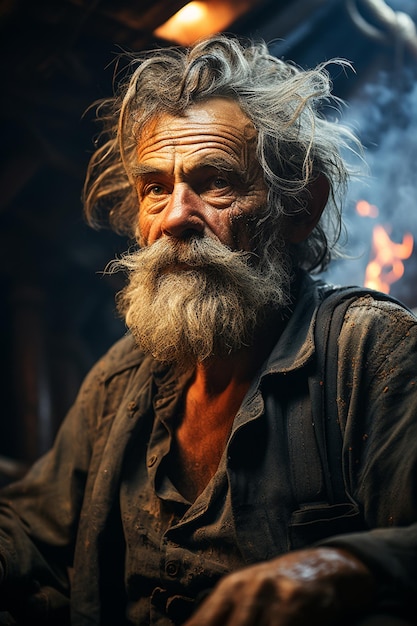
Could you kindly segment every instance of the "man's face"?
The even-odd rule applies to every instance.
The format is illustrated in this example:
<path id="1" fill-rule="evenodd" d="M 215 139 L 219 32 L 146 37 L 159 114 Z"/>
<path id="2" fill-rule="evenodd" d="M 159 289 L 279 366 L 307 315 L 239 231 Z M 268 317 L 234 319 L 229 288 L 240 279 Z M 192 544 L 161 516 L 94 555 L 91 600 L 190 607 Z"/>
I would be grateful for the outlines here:
<path id="1" fill-rule="evenodd" d="M 133 170 L 140 207 L 138 237 L 141 248 L 125 258 L 120 264 L 129 270 L 131 280 L 118 301 L 126 322 L 142 350 L 159 361 L 176 363 L 179 367 L 190 367 L 211 357 L 231 354 L 252 343 L 255 331 L 271 307 L 280 309 L 288 303 L 291 269 L 284 240 L 267 219 L 267 190 L 256 156 L 256 131 L 238 105 L 230 100 L 217 98 L 189 108 L 184 117 L 162 116 L 146 125 L 137 148 L 137 164 Z M 255 234 L 264 234 L 263 245 L 255 244 Z"/>
<path id="2" fill-rule="evenodd" d="M 256 131 L 250 120 L 242 111 L 236 102 L 223 98 L 218 98 L 190 106 L 184 117 L 175 117 L 165 114 L 149 123 L 142 134 L 137 149 L 137 166 L 134 172 L 140 207 L 139 216 L 139 237 L 141 245 L 149 245 L 164 237 L 186 239 L 192 235 L 216 239 L 233 250 L 250 250 L 251 246 L 247 223 L 266 206 L 267 190 L 256 156 Z"/>

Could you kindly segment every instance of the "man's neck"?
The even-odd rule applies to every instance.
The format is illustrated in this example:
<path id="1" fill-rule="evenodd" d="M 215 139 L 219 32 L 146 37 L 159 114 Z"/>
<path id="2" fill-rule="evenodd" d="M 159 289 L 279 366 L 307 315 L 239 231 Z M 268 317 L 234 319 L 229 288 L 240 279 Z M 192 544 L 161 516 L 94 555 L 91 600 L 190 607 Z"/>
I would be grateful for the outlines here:
<path id="1" fill-rule="evenodd" d="M 250 345 L 244 346 L 238 351 L 234 353 L 208 359 L 201 363 L 197 364 L 193 381 L 194 388 L 199 390 L 199 393 L 208 398 L 220 395 L 228 389 L 248 387 L 259 369 L 271 352 L 282 331 L 283 325 L 275 318 L 265 324 L 255 335 Z"/>
<path id="2" fill-rule="evenodd" d="M 250 346 L 246 346 L 236 353 L 217 358 L 212 358 L 197 365 L 194 375 L 185 393 L 183 408 L 179 416 L 171 452 L 171 464 L 170 473 L 172 481 L 186 498 L 192 501 L 200 494 L 216 471 L 232 428 L 233 422 L 252 381 L 262 364 L 268 356 L 282 329 L 277 322 L 274 326 L 266 325 L 262 333 L 258 334 Z"/>

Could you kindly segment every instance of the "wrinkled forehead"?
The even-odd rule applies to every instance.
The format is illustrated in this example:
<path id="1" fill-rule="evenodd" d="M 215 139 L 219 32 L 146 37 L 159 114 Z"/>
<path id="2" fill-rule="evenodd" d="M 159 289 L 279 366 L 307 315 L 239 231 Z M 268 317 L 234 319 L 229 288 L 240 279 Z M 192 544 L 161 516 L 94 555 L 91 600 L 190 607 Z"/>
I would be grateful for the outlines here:
<path id="1" fill-rule="evenodd" d="M 251 120 L 242 110 L 237 102 L 226 98 L 214 98 L 203 102 L 190 105 L 183 114 L 178 116 L 167 113 L 162 113 L 152 118 L 143 128 L 138 136 L 137 153 L 139 159 L 151 152 L 178 149 L 187 151 L 195 149 L 201 150 L 204 145 L 205 150 L 216 149 L 228 149 L 237 154 L 253 152 L 256 142 L 257 132 Z"/>
<path id="2" fill-rule="evenodd" d="M 256 139 L 257 133 L 253 123 L 243 111 L 236 101 L 226 98 L 216 97 L 203 102 L 192 104 L 180 115 L 174 115 L 164 112 L 157 114 L 148 121 L 141 130 L 139 142 L 144 143 L 151 139 L 162 129 L 172 129 L 172 136 L 174 140 L 174 134 L 179 126 L 187 125 L 191 128 L 199 129 L 203 132 L 214 130 L 220 134 L 225 131 L 230 130 L 243 140 L 248 142 Z"/>

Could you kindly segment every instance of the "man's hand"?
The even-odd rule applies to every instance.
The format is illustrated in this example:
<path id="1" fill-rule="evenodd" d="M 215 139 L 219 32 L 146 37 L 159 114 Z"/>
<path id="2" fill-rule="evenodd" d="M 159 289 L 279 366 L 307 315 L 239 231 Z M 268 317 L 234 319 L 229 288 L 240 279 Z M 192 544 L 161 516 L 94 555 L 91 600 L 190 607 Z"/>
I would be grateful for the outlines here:
<path id="1" fill-rule="evenodd" d="M 328 548 L 316 548 L 292 552 L 267 562 L 251 566 L 227 576 L 222 579 L 192 617 L 184 626 L 311 626 L 315 624 L 324 626 L 333 622 L 337 624 L 350 613 L 364 609 L 372 604 L 374 586 L 372 577 L 365 565 L 354 556 L 343 550 Z"/>

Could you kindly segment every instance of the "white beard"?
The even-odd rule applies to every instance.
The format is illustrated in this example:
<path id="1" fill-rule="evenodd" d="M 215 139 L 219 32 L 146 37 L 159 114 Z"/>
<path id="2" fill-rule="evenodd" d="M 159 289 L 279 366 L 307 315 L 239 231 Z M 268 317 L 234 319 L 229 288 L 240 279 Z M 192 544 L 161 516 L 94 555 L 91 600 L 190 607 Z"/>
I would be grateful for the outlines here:
<path id="1" fill-rule="evenodd" d="M 142 350 L 161 362 L 175 363 L 181 368 L 187 368 L 210 357 L 230 354 L 251 343 L 253 332 L 262 319 L 267 310 L 283 308 L 289 301 L 290 269 L 286 250 L 278 250 L 274 247 L 273 258 L 258 259 L 250 253 L 236 252 L 209 237 L 175 240 L 162 238 L 150 246 L 128 254 L 114 264 L 113 269 L 123 269 L 129 272 L 129 283 L 118 297 L 118 308 L 125 315 L 126 323 Z M 265 246 L 265 251 L 272 246 Z"/>

